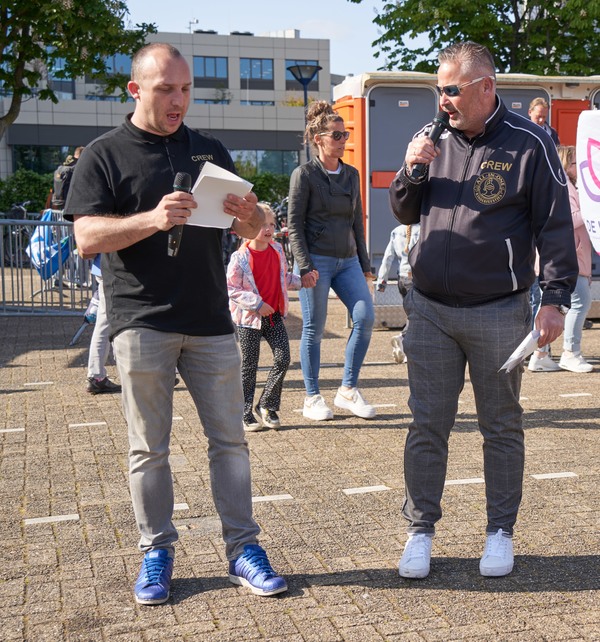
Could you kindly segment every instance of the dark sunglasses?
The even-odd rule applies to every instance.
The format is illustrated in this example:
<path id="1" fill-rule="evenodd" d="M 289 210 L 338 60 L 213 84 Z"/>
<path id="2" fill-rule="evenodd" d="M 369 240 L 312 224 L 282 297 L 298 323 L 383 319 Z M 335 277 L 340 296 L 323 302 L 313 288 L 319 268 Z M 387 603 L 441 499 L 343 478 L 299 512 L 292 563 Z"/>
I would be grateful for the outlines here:
<path id="1" fill-rule="evenodd" d="M 444 94 L 449 97 L 458 97 L 461 93 L 461 89 L 467 86 L 477 83 L 486 78 L 492 77 L 490 76 L 483 76 L 462 84 L 460 85 L 448 85 L 443 87 L 435 86 L 440 96 Z"/>
<path id="2" fill-rule="evenodd" d="M 339 141 L 343 139 L 347 141 L 351 133 L 348 131 L 344 131 L 334 130 L 336 131 L 321 132 L 320 135 L 328 135 L 332 136 L 335 141 Z"/>

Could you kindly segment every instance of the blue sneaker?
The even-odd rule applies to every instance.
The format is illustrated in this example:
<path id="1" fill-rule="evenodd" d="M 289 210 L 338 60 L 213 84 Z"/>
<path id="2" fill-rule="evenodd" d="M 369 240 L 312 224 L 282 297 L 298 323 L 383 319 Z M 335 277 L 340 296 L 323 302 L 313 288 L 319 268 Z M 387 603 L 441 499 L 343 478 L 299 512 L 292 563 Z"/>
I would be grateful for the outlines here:
<path id="1" fill-rule="evenodd" d="M 285 579 L 277 574 L 271 566 L 265 551 L 259 545 L 245 545 L 243 554 L 229 563 L 229 579 L 233 584 L 249 587 L 254 594 L 262 596 L 271 596 L 286 591 L 288 587 Z"/>
<path id="2" fill-rule="evenodd" d="M 156 605 L 161 604 L 167 601 L 169 597 L 172 571 L 174 558 L 170 555 L 170 551 L 166 549 L 154 549 L 145 554 L 140 571 L 134 589 L 136 601 L 140 604 L 147 605 Z"/>

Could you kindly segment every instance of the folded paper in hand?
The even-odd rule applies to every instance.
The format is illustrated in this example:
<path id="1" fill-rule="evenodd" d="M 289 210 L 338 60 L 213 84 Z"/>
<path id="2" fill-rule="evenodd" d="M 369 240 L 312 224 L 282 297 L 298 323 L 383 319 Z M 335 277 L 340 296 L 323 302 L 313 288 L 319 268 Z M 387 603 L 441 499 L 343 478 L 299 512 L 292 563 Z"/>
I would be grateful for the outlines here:
<path id="1" fill-rule="evenodd" d="M 518 365 L 538 348 L 538 341 L 540 334 L 539 330 L 535 330 L 530 333 L 526 337 L 510 356 L 506 362 L 500 368 L 499 372 L 504 369 L 508 373 Z"/>
<path id="2" fill-rule="evenodd" d="M 210 162 L 206 162 L 192 190 L 194 198 L 198 204 L 198 208 L 193 211 L 185 224 L 225 229 L 232 225 L 234 217 L 225 213 L 223 204 L 228 194 L 233 194 L 240 197 L 246 196 L 252 189 L 252 184 L 236 175 Z"/>

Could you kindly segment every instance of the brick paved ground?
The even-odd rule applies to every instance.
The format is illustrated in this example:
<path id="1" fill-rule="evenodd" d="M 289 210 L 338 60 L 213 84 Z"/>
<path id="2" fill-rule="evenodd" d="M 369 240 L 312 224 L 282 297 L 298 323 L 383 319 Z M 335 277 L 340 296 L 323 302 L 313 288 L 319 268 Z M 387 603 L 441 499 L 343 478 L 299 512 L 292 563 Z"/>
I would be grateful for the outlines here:
<path id="1" fill-rule="evenodd" d="M 584 348 L 596 369 L 590 376 L 569 373 L 525 374 L 523 389 L 527 443 L 525 493 L 515 537 L 516 568 L 508 578 L 484 579 L 477 573 L 485 526 L 483 485 L 463 482 L 446 486 L 443 517 L 434 540 L 431 576 L 418 582 L 398 578 L 397 565 L 406 538 L 399 513 L 403 494 L 402 455 L 408 421 L 406 368 L 391 361 L 390 331 L 376 331 L 362 375 L 362 387 L 369 401 L 380 405 L 377 418 L 365 422 L 340 411 L 326 424 L 307 423 L 299 412 L 304 395 L 298 361 L 299 307 L 294 299 L 289 320 L 293 364 L 287 380 L 281 413 L 285 429 L 250 435 L 256 517 L 263 529 L 262 540 L 275 567 L 288 577 L 290 592 L 270 599 L 256 597 L 226 581 L 226 564 L 209 486 L 205 442 L 185 387 L 177 387 L 171 457 L 178 507 L 175 516 L 180 531 L 171 601 L 161 607 L 141 607 L 134 602 L 131 589 L 141 560 L 127 486 L 126 431 L 118 395 L 89 396 L 84 385 L 89 329 L 78 346 L 67 347 L 81 318 L 0 318 L 0 639 L 40 641 L 237 640 L 301 641 L 600 640 L 600 444 L 599 440 L 600 324 L 584 333 Z M 471 388 L 466 386 L 451 444 L 448 481 L 473 480 L 482 476 L 481 440 L 477 429 Z M 323 355 L 322 391 L 330 402 L 340 381 L 340 364 L 347 333 L 340 303 L 332 300 Z M 344 490 L 384 485 L 388 489 L 349 494 Z M 568 473 L 548 480 L 532 475 Z M 64 519 L 54 522 L 27 521 L 49 517 Z"/>

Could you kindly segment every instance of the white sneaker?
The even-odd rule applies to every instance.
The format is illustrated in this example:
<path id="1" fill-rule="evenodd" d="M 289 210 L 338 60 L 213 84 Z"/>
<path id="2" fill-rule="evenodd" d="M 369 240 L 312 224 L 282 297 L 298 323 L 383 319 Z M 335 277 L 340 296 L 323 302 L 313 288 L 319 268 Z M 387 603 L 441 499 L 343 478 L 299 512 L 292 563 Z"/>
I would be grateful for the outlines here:
<path id="1" fill-rule="evenodd" d="M 339 408 L 350 410 L 354 414 L 359 417 L 366 419 L 370 419 L 376 416 L 375 408 L 371 405 L 367 403 L 360 392 L 357 388 L 352 388 L 348 390 L 344 390 L 340 387 L 337 392 L 336 396 L 334 400 L 334 405 Z"/>
<path id="2" fill-rule="evenodd" d="M 328 420 L 333 419 L 333 412 L 327 405 L 323 397 L 319 394 L 311 396 L 307 396 L 304 401 L 303 412 L 304 417 L 318 421 Z"/>
<path id="3" fill-rule="evenodd" d="M 584 359 L 580 352 L 576 353 L 568 351 L 564 351 L 559 362 L 559 367 L 566 370 L 577 373 L 588 373 L 593 370 L 593 366 Z"/>
<path id="4" fill-rule="evenodd" d="M 395 362 L 399 364 L 405 362 L 406 358 L 405 354 L 403 350 L 403 338 L 402 334 L 394 336 L 391 340 L 393 357 Z"/>
<path id="5" fill-rule="evenodd" d="M 555 362 L 554 362 L 548 353 L 545 353 L 543 357 L 537 357 L 534 352 L 531 356 L 529 362 L 528 369 L 533 372 L 545 372 L 558 371 L 562 368 Z"/>
<path id="6" fill-rule="evenodd" d="M 510 573 L 513 569 L 514 562 L 512 538 L 500 528 L 496 533 L 487 535 L 485 549 L 482 557 L 480 561 L 480 575 L 487 577 L 497 577 L 504 576 Z"/>
<path id="7" fill-rule="evenodd" d="M 427 577 L 430 571 L 430 564 L 432 544 L 432 536 L 421 533 L 409 534 L 402 557 L 399 563 L 399 575 L 406 578 L 421 579 Z"/>

